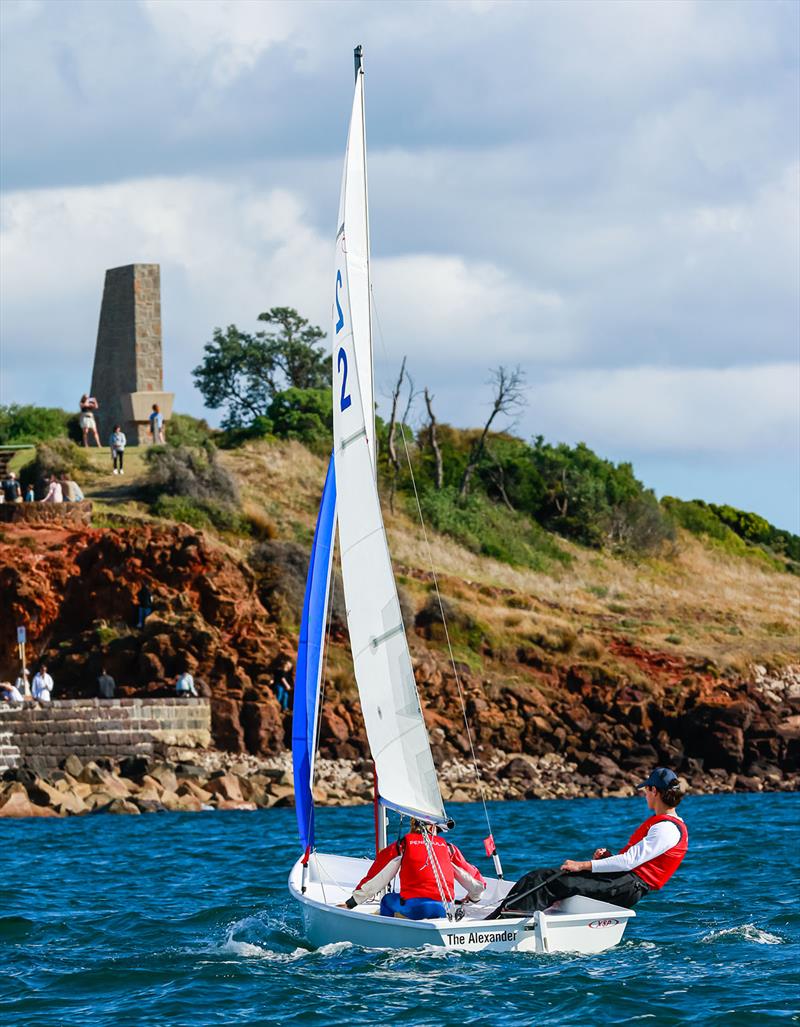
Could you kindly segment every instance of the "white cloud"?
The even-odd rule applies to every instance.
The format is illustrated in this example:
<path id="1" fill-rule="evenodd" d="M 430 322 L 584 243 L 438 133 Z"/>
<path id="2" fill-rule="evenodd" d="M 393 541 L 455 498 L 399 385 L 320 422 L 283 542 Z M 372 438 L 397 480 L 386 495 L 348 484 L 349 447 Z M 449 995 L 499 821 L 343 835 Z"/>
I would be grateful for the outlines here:
<path id="1" fill-rule="evenodd" d="M 796 455 L 800 428 L 800 365 L 792 363 L 721 369 L 641 367 L 568 373 L 533 387 L 530 419 L 548 436 L 572 442 L 583 440 L 601 451 L 635 454 L 732 457 L 738 455 L 745 460 L 761 454 L 786 459 L 787 468 Z"/>
<path id="2" fill-rule="evenodd" d="M 187 60 L 203 78 L 208 74 L 215 85 L 223 87 L 234 81 L 239 75 L 252 69 L 263 54 L 276 44 L 283 43 L 297 30 L 303 19 L 302 6 L 277 0 L 265 3 L 248 0 L 204 0 L 200 3 L 189 0 L 143 0 L 142 7 L 155 30 L 175 61 Z"/>

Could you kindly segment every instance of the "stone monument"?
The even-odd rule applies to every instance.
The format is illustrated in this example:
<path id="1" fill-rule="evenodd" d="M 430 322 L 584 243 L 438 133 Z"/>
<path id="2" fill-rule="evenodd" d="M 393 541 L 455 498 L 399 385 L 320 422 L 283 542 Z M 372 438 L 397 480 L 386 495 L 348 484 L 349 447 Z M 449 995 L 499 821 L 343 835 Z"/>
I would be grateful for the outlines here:
<path id="1" fill-rule="evenodd" d="M 106 271 L 90 392 L 99 402 L 97 417 L 101 441 L 105 446 L 115 424 L 121 424 L 129 445 L 145 444 L 151 441 L 148 431 L 148 421 L 153 404 L 158 404 L 166 422 L 171 417 L 174 394 L 163 392 L 163 376 L 160 289 L 160 268 L 158 264 L 133 264 Z"/>

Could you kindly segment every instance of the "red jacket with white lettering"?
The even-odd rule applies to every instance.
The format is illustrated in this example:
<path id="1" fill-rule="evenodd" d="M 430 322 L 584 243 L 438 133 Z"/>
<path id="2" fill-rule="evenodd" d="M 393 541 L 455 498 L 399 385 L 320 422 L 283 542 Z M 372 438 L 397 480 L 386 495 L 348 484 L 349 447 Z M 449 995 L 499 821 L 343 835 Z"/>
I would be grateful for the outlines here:
<path id="1" fill-rule="evenodd" d="M 385 888 L 400 872 L 400 894 L 403 899 L 424 898 L 441 901 L 442 897 L 433 867 L 430 862 L 428 847 L 421 833 L 411 833 L 380 851 L 369 871 L 353 892 L 353 897 L 358 904 L 367 901 Z M 478 900 L 486 885 L 485 880 L 477 869 L 466 861 L 459 849 L 438 835 L 429 838 L 447 901 L 454 899 L 454 886 L 456 881 L 463 887 L 472 901 Z"/>
<path id="2" fill-rule="evenodd" d="M 636 829 L 626 845 L 620 851 L 625 852 L 644 838 L 653 825 L 662 822 L 674 823 L 680 831 L 680 838 L 676 845 L 660 855 L 633 868 L 632 872 L 638 876 L 651 888 L 657 890 L 663 887 L 675 872 L 682 861 L 688 848 L 688 829 L 681 819 L 668 816 L 652 816 Z"/>

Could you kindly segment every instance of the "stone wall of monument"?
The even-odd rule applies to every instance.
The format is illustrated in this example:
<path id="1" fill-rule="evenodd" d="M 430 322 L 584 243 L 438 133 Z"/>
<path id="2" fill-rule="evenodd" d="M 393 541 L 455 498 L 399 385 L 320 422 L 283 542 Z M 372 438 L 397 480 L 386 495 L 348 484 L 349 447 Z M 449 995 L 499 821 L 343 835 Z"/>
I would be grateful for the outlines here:
<path id="1" fill-rule="evenodd" d="M 126 419 L 122 397 L 137 392 L 161 392 L 163 385 L 160 281 L 160 267 L 156 264 L 133 264 L 106 271 L 90 394 L 96 397 L 100 405 L 97 417 L 101 443 L 105 445 L 115 424 L 122 424 L 129 445 L 143 444 L 147 441 L 146 430 L 135 422 Z"/>

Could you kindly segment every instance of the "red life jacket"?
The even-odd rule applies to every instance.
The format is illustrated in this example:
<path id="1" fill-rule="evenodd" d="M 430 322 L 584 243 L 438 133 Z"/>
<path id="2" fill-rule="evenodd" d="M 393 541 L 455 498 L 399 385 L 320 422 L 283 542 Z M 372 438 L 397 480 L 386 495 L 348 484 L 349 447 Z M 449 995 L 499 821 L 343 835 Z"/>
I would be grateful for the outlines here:
<path id="1" fill-rule="evenodd" d="M 657 890 L 663 887 L 675 872 L 682 861 L 688 848 L 688 831 L 684 822 L 678 818 L 663 815 L 649 817 L 633 834 L 621 852 L 625 852 L 644 838 L 652 826 L 661 822 L 669 822 L 675 824 L 680 832 L 680 839 L 674 846 L 665 852 L 633 869 L 633 873 L 640 877 L 650 888 Z"/>
<path id="2" fill-rule="evenodd" d="M 421 833 L 409 833 L 399 843 L 402 853 L 402 860 L 400 868 L 400 892 L 402 899 L 423 898 L 442 901 L 442 897 L 434 870 L 430 863 L 429 850 Z M 446 900 L 451 901 L 454 896 L 454 873 L 448 843 L 437 834 L 428 839 L 438 864 L 438 875 L 444 886 Z"/>

